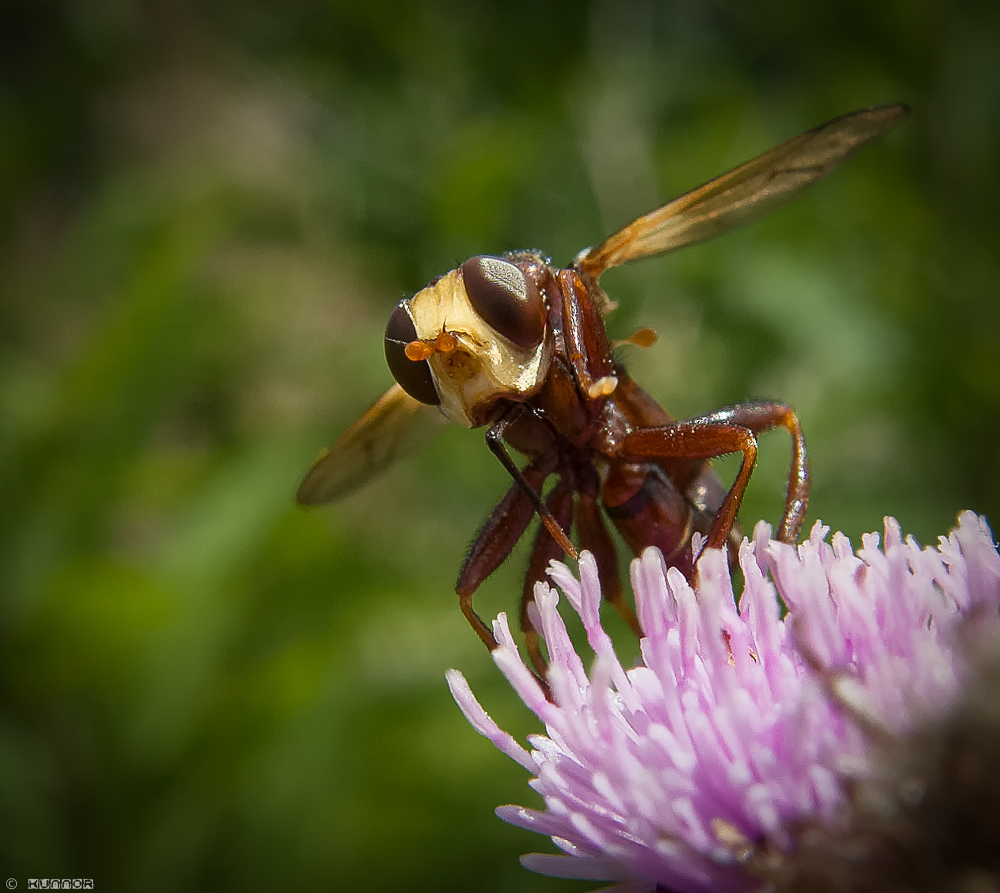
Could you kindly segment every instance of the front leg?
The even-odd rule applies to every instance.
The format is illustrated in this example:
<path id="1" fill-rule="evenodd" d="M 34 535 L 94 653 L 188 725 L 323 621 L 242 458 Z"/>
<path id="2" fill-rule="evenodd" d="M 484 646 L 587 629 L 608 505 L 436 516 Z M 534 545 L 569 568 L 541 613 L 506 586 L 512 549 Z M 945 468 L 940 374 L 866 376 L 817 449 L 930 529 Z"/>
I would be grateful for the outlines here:
<path id="1" fill-rule="evenodd" d="M 546 528 L 569 558 L 577 559 L 578 555 L 566 533 L 543 501 L 539 492 L 530 486 L 520 469 L 511 457 L 503 442 L 504 435 L 508 428 L 517 421 L 523 412 L 536 412 L 533 408 L 521 402 L 510 407 L 486 432 L 487 445 L 515 481 L 525 492 Z"/>
<path id="2" fill-rule="evenodd" d="M 547 663 L 541 652 L 538 633 L 529 615 L 529 605 L 533 602 L 535 582 L 544 579 L 550 561 L 561 558 L 564 552 L 545 526 L 539 526 L 524 580 L 520 608 L 520 623 L 527 650 L 539 680 L 546 689 Z M 574 491 L 566 477 L 561 477 L 547 498 L 546 505 L 562 528 L 568 531 L 572 525 L 574 513 Z"/>
<path id="3" fill-rule="evenodd" d="M 507 556 L 523 534 L 534 514 L 538 513 L 548 534 L 559 550 L 576 559 L 577 554 L 564 529 L 568 523 L 562 525 L 542 499 L 540 493 L 546 479 L 558 463 L 558 453 L 554 450 L 542 453 L 522 471 L 510 456 L 503 442 L 504 434 L 523 412 L 534 412 L 532 408 L 522 404 L 514 404 L 507 409 L 486 432 L 487 444 L 514 479 L 514 483 L 480 531 L 460 572 L 456 587 L 462 613 L 490 651 L 497 647 L 497 641 L 491 629 L 472 607 L 472 595 L 484 579 L 491 574 Z"/>
<path id="4" fill-rule="evenodd" d="M 479 531 L 461 568 L 456 586 L 462 612 L 473 628 L 490 650 L 494 649 L 497 643 L 490 628 L 473 609 L 472 596 L 481 583 L 505 560 L 528 526 L 535 513 L 535 507 L 521 483 L 514 483 Z M 531 492 L 540 492 L 555 466 L 555 457 L 542 456 L 524 469 L 522 475 Z"/>
<path id="5" fill-rule="evenodd" d="M 809 476 L 806 449 L 800 424 L 792 408 L 787 403 L 751 402 L 737 405 L 673 424 L 633 431 L 624 440 L 622 453 L 630 457 L 648 459 L 710 459 L 734 452 L 742 452 L 740 469 L 713 522 L 707 541 L 708 548 L 723 548 L 736 516 L 756 460 L 757 448 L 756 434 L 777 427 L 785 427 L 792 437 L 792 458 L 784 510 L 778 530 L 778 540 L 795 544 L 803 522 L 809 496 Z"/>

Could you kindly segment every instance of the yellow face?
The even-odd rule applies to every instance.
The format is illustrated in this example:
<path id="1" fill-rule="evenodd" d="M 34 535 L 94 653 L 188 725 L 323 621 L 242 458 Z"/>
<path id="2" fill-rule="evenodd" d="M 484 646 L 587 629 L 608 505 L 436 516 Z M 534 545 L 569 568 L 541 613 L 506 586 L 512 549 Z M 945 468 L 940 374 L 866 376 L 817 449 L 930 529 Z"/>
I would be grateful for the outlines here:
<path id="1" fill-rule="evenodd" d="M 514 264 L 499 258 L 477 256 L 397 306 L 386 331 L 386 354 L 390 367 L 401 386 L 422 403 L 438 403 L 446 416 L 469 429 L 488 422 L 498 399 L 521 401 L 531 398 L 543 384 L 552 356 L 551 340 L 548 336 L 544 300 L 531 280 Z"/>

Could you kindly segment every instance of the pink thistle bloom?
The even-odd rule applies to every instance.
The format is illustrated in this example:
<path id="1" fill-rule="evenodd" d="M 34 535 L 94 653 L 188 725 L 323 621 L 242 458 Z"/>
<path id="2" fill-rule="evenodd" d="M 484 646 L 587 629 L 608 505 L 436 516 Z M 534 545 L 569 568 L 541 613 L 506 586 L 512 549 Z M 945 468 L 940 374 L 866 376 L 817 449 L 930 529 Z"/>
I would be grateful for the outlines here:
<path id="1" fill-rule="evenodd" d="M 496 618 L 494 660 L 523 701 L 545 724 L 546 734 L 532 735 L 528 752 L 488 716 L 458 670 L 447 673 L 450 690 L 473 727 L 535 776 L 530 784 L 544 799 L 545 811 L 516 806 L 499 807 L 500 819 L 549 836 L 563 854 L 523 856 L 525 867 L 554 876 L 621 881 L 618 891 L 751 891 L 790 872 L 785 861 L 807 846 L 803 829 L 825 828 L 821 838 L 835 838 L 857 812 L 857 785 L 887 777 L 884 738 L 899 741 L 949 713 L 973 674 L 961 648 L 971 638 L 1000 642 L 1000 558 L 985 520 L 967 511 L 952 534 L 924 550 L 887 517 L 883 548 L 878 534 L 866 534 L 856 555 L 848 539 L 816 523 L 807 542 L 794 547 L 771 540 L 768 525 L 758 524 L 753 542 L 744 541 L 738 555 L 746 583 L 737 607 L 725 554 L 707 550 L 700 559 L 696 590 L 652 548 L 631 563 L 631 580 L 642 631 L 640 664 L 627 670 L 621 664 L 599 619 L 601 594 L 596 563 L 588 552 L 581 556 L 578 581 L 565 565 L 553 562 L 548 573 L 581 619 L 594 656 L 589 675 L 557 610 L 560 595 L 545 582 L 535 585 L 535 620 L 549 650 L 551 702 L 520 656 L 504 614 Z"/>

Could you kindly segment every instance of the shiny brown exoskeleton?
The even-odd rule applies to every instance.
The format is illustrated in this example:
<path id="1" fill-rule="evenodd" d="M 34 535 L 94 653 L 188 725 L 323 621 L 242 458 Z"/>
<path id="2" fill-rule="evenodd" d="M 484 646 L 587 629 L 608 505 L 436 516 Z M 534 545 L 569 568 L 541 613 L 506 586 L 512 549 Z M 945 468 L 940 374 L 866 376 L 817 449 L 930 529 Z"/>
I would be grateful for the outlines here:
<path id="1" fill-rule="evenodd" d="M 630 376 L 614 356 L 603 319 L 613 306 L 598 284 L 602 272 L 613 266 L 703 241 L 758 218 L 786 202 L 896 124 L 909 110 L 896 104 L 857 111 L 820 125 L 640 218 L 594 248 L 583 251 L 568 269 L 558 269 L 535 251 L 472 258 L 395 307 L 386 329 L 385 358 L 397 382 L 312 468 L 297 492 L 300 503 L 317 504 L 334 500 L 389 464 L 413 435 L 425 411 L 437 407 L 444 416 L 468 428 L 487 426 L 486 442 L 515 481 L 476 537 L 456 583 L 462 611 L 488 648 L 497 647 L 493 633 L 472 608 L 472 594 L 508 555 L 537 512 L 541 519 L 523 589 L 520 616 L 530 654 L 540 674 L 545 666 L 527 609 L 533 585 L 552 558 L 577 554 L 567 534 L 575 528 L 579 547 L 595 553 L 606 597 L 639 632 L 634 615 L 621 594 L 614 546 L 603 516 L 607 516 L 634 552 L 657 545 L 668 564 L 691 576 L 694 568 L 693 535 L 703 534 L 706 547 L 735 549 L 737 512 L 757 456 L 756 435 L 771 428 L 785 427 L 792 439 L 792 461 L 778 539 L 795 542 L 803 522 L 810 488 L 806 452 L 799 422 L 790 405 L 767 402 L 744 403 L 676 422 Z M 741 452 L 742 462 L 733 484 L 726 490 L 709 467 L 711 458 Z M 522 469 L 510 456 L 508 445 L 528 458 Z M 648 329 L 629 340 L 648 344 Z"/>

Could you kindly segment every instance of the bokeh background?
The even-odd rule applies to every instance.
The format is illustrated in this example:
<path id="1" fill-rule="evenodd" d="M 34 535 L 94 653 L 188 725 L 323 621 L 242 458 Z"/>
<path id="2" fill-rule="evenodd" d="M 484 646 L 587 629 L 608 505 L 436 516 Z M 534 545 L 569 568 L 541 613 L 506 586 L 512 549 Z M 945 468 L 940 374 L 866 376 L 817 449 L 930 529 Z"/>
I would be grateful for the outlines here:
<path id="1" fill-rule="evenodd" d="M 815 485 L 810 513 L 856 539 L 891 513 L 923 543 L 932 543 L 966 507 L 1000 518 L 1000 321 L 997 206 L 1000 151 L 1000 7 L 991 2 L 615 2 L 218 2 L 210 6 L 169 0 L 5 0 L 0 18 L 0 877 L 92 877 L 100 890 L 484 890 L 586 890 L 596 885 L 541 878 L 519 868 L 518 853 L 552 846 L 493 817 L 497 803 L 537 804 L 524 773 L 469 729 L 445 689 L 444 669 L 460 667 L 495 718 L 522 738 L 535 727 L 458 613 L 452 585 L 469 540 L 508 483 L 477 432 L 448 428 L 432 446 L 333 508 L 300 511 L 292 495 L 310 461 L 388 386 L 381 332 L 392 305 L 471 254 L 539 246 L 561 265 L 638 214 L 828 117 L 877 102 L 908 101 L 911 119 L 785 211 L 714 243 L 610 273 L 603 282 L 620 305 L 609 324 L 616 338 L 649 324 L 662 334 L 657 347 L 627 355 L 636 376 L 677 417 L 756 397 L 795 403 L 810 445 Z M 767 435 L 742 517 L 778 519 L 788 458 L 787 437 Z M 514 606 L 525 549 L 478 596 L 484 617 Z"/>

